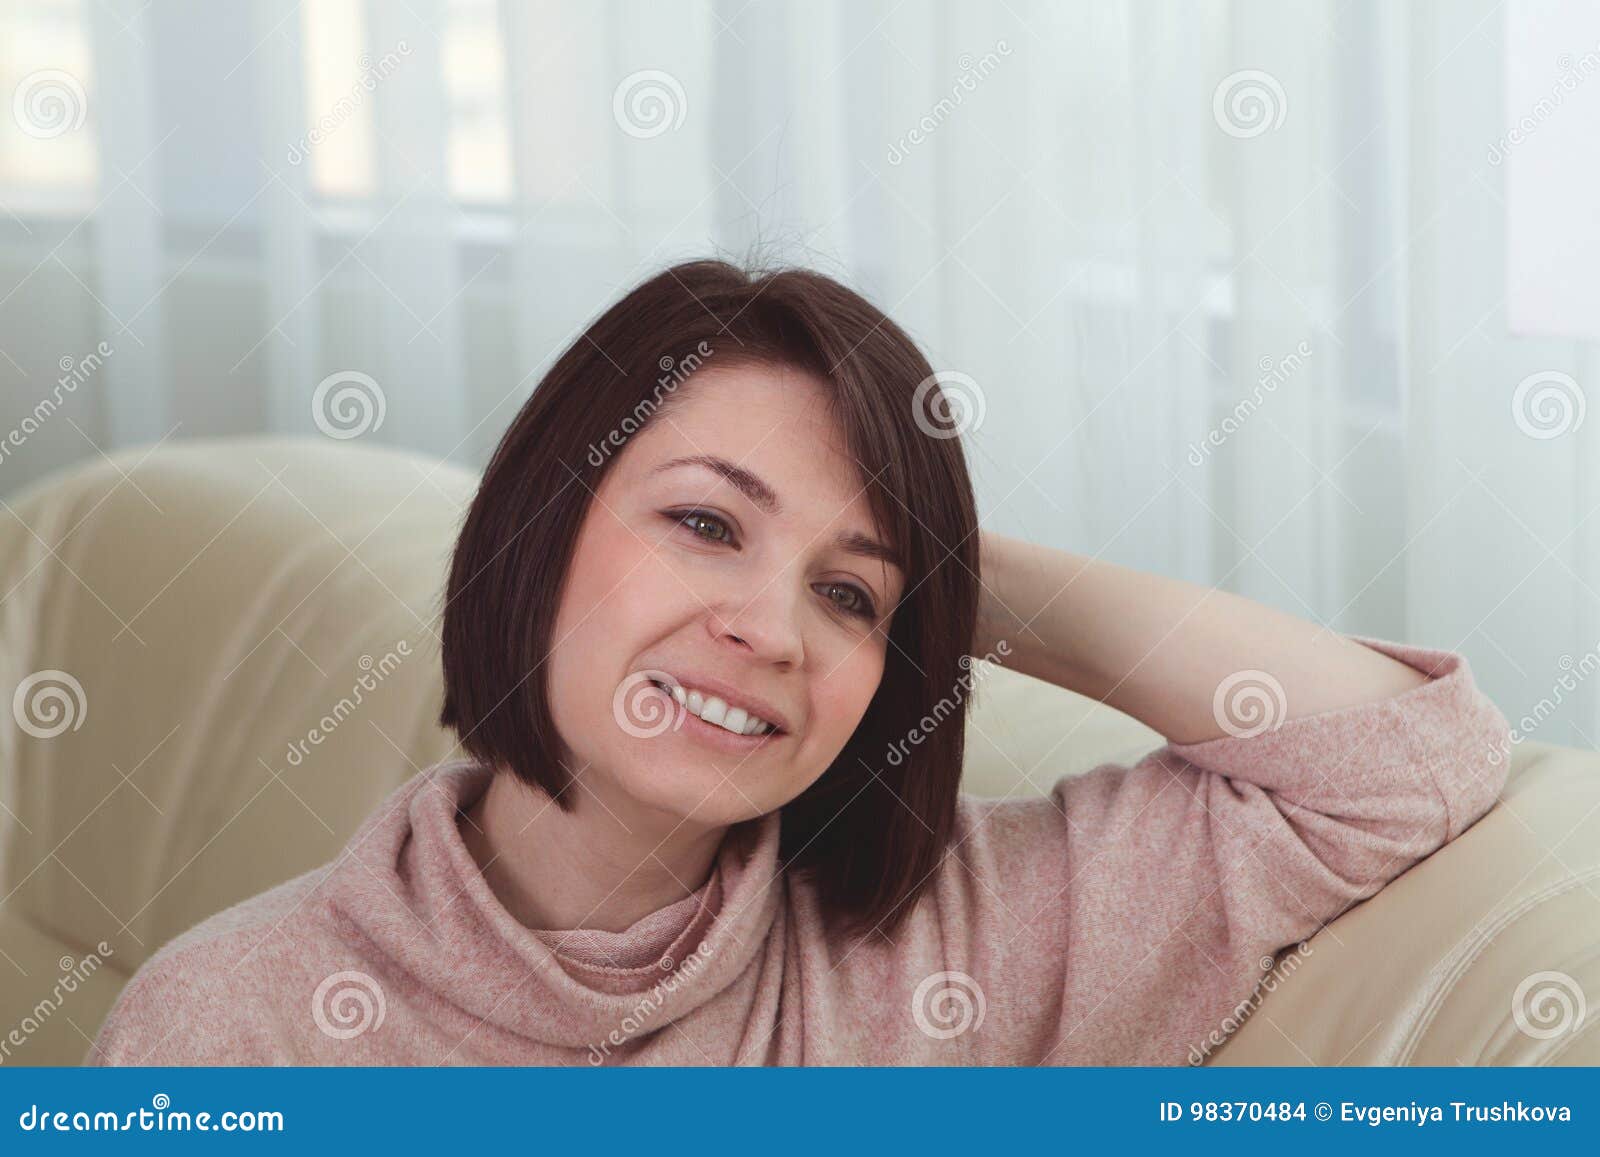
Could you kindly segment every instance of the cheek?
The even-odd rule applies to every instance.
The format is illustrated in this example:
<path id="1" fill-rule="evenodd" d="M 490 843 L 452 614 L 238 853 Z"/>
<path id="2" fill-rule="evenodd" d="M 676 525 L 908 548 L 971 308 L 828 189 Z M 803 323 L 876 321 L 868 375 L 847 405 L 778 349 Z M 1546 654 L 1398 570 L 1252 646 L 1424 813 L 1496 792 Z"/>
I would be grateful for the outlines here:
<path id="1" fill-rule="evenodd" d="M 846 656 L 837 657 L 820 665 L 820 669 L 831 672 L 826 679 L 818 680 L 816 693 L 817 719 L 824 720 L 829 746 L 842 747 L 859 724 L 879 686 L 885 668 L 882 642 L 867 641 L 862 643 Z"/>
<path id="2" fill-rule="evenodd" d="M 610 513 L 599 507 L 585 524 L 571 561 L 558 618 L 557 639 L 584 636 L 606 638 L 616 633 L 626 621 L 650 605 L 647 595 L 659 569 L 646 543 L 618 524 Z"/>
<path id="3" fill-rule="evenodd" d="M 683 617 L 690 594 L 667 570 L 659 555 L 603 509 L 586 524 L 573 557 L 553 635 L 551 664 L 554 685 L 583 686 L 586 701 L 593 701 L 597 691 L 612 691 L 632 672 L 642 653 Z"/>

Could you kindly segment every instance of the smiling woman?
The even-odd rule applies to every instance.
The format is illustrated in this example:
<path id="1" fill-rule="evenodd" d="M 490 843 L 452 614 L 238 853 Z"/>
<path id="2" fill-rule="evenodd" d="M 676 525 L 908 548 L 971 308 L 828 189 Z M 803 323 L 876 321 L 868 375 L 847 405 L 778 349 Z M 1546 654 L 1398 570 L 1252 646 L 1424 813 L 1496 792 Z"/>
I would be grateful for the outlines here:
<path id="1" fill-rule="evenodd" d="M 511 911 L 533 926 L 620 929 L 699 886 L 728 826 L 783 809 L 783 852 L 843 922 L 893 931 L 935 868 L 952 824 L 963 752 L 960 727 L 936 738 L 913 766 L 886 767 L 881 754 L 954 683 L 977 616 L 977 518 L 959 441 L 922 434 L 913 407 L 939 405 L 920 385 L 934 372 L 903 330 L 856 294 L 808 270 L 753 277 L 720 262 L 695 262 L 666 271 L 617 302 L 557 363 L 503 437 L 460 535 L 444 611 L 445 723 L 481 763 L 512 774 L 496 778 L 470 815 L 469 838 Z M 646 425 L 597 465 L 586 452 L 636 416 L 642 399 L 654 406 Z M 662 397 L 656 383 L 688 354 L 699 367 Z M 629 722 L 640 711 L 674 722 L 661 731 Z M 745 737 L 753 717 L 774 729 Z"/>
<path id="2" fill-rule="evenodd" d="M 1175 1064 L 1206 1057 L 1234 1029 L 1277 957 L 1476 822 L 1505 783 L 1504 720 L 1455 653 L 1335 634 L 1234 595 L 980 532 L 968 473 L 932 368 L 901 329 L 858 295 L 813 271 L 750 274 L 715 261 L 672 267 L 627 294 L 567 348 L 504 434 L 461 527 L 442 606 L 443 721 L 467 754 L 419 773 L 371 814 L 337 861 L 219 913 L 161 948 L 129 983 L 94 1047 L 94 1063 L 511 1064 Z M 990 801 L 958 792 L 974 655 L 989 653 L 1023 673 L 1111 703 L 1169 739 L 1141 761 L 1060 777 L 1048 796 Z"/>

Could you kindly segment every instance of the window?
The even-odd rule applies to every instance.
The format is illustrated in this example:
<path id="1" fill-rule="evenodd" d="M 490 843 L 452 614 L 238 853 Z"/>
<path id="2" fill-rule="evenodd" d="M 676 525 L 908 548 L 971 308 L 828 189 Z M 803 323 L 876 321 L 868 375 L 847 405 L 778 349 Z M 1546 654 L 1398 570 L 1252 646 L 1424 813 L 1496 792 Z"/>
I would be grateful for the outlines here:
<path id="1" fill-rule="evenodd" d="M 99 181 L 92 96 L 94 89 L 89 41 L 79 0 L 35 0 L 27 5 L 0 5 L 0 93 L 6 100 L 5 120 L 0 123 L 0 201 L 8 212 L 57 213 L 90 195 Z"/>
<path id="2" fill-rule="evenodd" d="M 513 192 L 507 116 L 505 62 L 495 0 L 448 0 L 441 30 L 420 29 L 419 36 L 439 36 L 426 53 L 404 38 L 386 44 L 366 26 L 361 0 L 309 0 L 301 6 L 307 128 L 302 147 L 311 164 L 311 187 L 323 196 L 339 199 L 364 199 L 378 192 L 375 100 L 412 100 L 419 91 L 442 103 L 446 111 L 444 150 L 449 197 L 465 203 L 506 203 Z M 422 67 L 436 52 L 441 74 L 420 85 L 410 76 L 405 91 L 382 92 L 386 83 L 402 69 Z"/>

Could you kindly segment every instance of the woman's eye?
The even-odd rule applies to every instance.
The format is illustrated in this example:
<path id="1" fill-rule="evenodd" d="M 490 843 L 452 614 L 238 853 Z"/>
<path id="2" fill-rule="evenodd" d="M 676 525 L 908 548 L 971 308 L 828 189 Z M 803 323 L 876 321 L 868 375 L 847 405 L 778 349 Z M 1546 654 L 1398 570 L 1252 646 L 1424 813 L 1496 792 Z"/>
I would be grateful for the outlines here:
<path id="1" fill-rule="evenodd" d="M 858 587 L 850 584 L 831 583 L 824 584 L 829 600 L 842 611 L 869 620 L 875 617 L 875 609 L 869 596 Z M 841 591 L 845 597 L 844 602 L 834 596 Z"/>
<path id="2" fill-rule="evenodd" d="M 674 515 L 675 520 L 686 527 L 696 536 L 706 541 L 725 544 L 731 542 L 731 531 L 726 522 L 714 515 L 701 511 L 693 511 L 680 515 Z M 704 533 L 704 529 L 709 527 L 713 532 L 720 530 L 722 535 Z"/>

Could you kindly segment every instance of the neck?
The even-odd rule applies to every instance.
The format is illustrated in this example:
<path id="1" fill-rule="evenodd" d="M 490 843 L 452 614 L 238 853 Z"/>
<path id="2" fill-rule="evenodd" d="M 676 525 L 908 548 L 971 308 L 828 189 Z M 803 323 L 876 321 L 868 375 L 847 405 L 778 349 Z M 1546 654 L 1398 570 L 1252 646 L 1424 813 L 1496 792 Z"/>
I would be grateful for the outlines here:
<path id="1" fill-rule="evenodd" d="M 725 828 L 709 828 L 657 813 L 642 814 L 615 801 L 607 803 L 582 792 L 572 811 L 565 811 L 509 773 L 499 772 L 459 822 L 463 838 L 496 898 L 523 926 L 544 930 L 588 929 L 621 932 L 640 919 L 693 893 L 709 878 Z"/>

